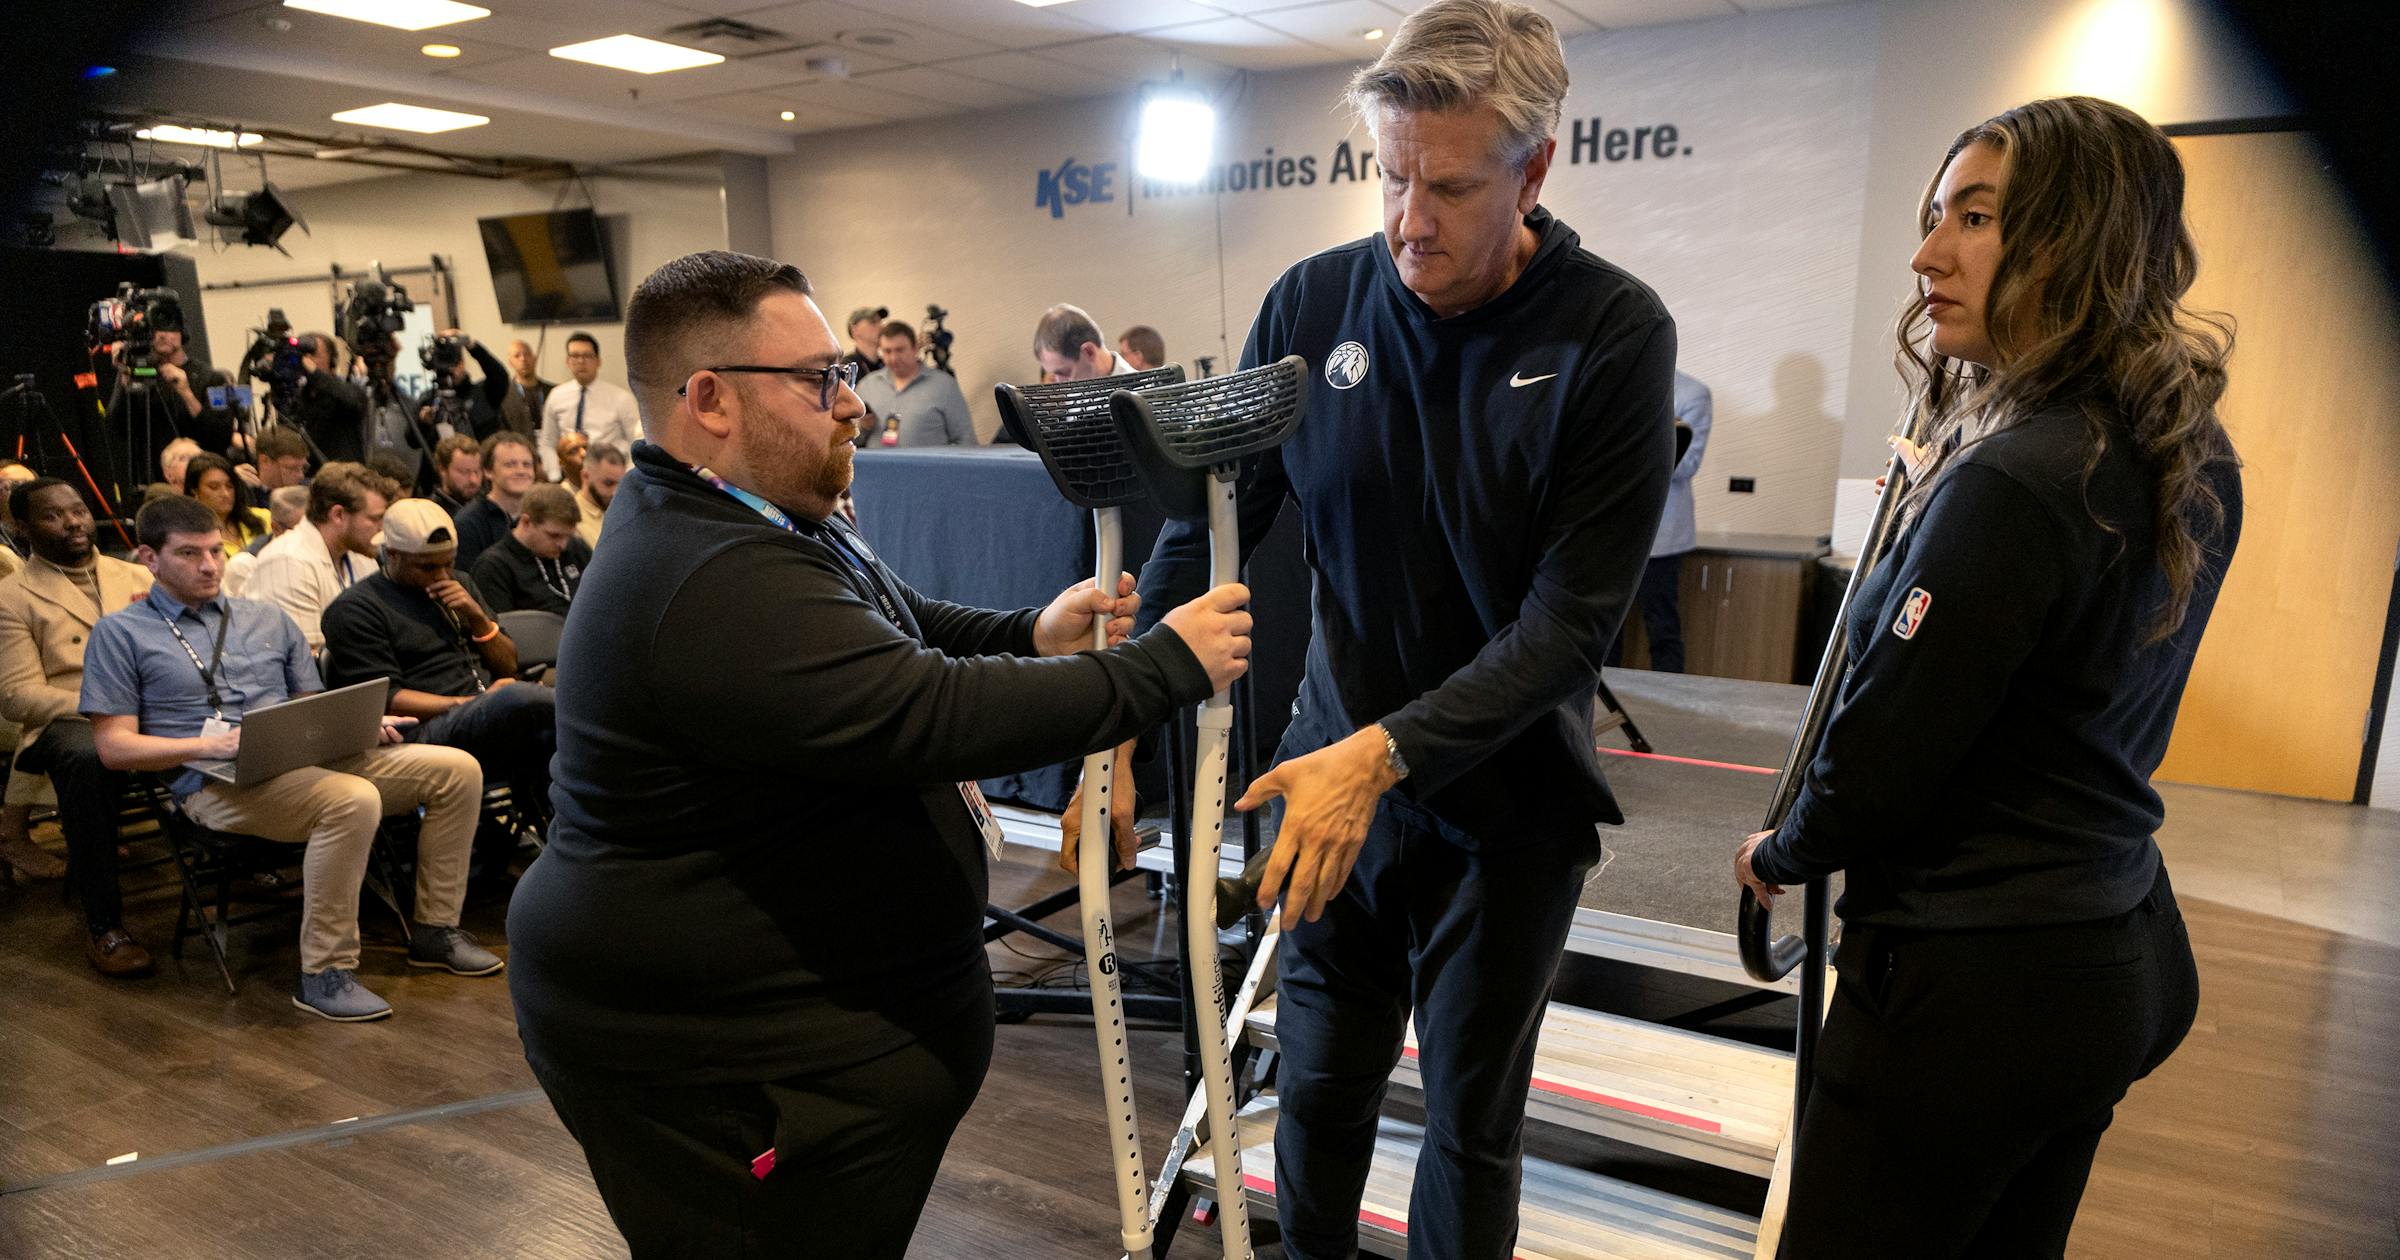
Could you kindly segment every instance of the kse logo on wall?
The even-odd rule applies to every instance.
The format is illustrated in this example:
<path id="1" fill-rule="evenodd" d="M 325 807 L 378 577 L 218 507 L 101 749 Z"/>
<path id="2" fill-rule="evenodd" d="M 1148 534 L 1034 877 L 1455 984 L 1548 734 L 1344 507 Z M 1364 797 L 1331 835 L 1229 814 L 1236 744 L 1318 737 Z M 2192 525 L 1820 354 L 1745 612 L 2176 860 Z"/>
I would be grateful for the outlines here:
<path id="1" fill-rule="evenodd" d="M 1207 194 L 1234 193 L 1312 186 L 1322 181 L 1331 184 L 1382 178 L 1373 149 L 1357 148 L 1343 139 L 1320 167 L 1317 155 L 1279 155 L 1270 147 L 1260 157 L 1217 164 L 1199 181 L 1178 184 L 1146 179 L 1121 181 L 1121 165 L 1116 162 L 1087 163 L 1070 156 L 1054 168 L 1036 170 L 1036 207 L 1055 219 L 1064 217 L 1068 206 L 1119 203 L 1121 186 L 1128 215 L 1137 201 Z M 1673 123 L 1607 128 L 1600 116 L 1575 120 L 1559 146 L 1568 166 L 1686 158 L 1693 152 Z"/>

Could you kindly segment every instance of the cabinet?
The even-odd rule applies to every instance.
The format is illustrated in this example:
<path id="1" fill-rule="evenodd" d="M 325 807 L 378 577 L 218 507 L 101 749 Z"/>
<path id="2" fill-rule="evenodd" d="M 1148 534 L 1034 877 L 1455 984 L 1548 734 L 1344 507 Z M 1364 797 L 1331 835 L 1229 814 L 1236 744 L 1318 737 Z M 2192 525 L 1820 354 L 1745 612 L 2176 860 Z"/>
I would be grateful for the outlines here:
<path id="1" fill-rule="evenodd" d="M 1829 550 L 1821 539 L 1773 535 L 1701 533 L 1694 550 L 1684 556 L 1680 579 L 1680 617 L 1689 674 L 1778 682 L 1807 682 L 1822 644 L 1801 651 L 1802 623 L 1817 581 L 1817 560 Z M 1627 617 L 1624 662 L 1629 667 L 1646 668 L 1650 657 L 1639 613 Z"/>

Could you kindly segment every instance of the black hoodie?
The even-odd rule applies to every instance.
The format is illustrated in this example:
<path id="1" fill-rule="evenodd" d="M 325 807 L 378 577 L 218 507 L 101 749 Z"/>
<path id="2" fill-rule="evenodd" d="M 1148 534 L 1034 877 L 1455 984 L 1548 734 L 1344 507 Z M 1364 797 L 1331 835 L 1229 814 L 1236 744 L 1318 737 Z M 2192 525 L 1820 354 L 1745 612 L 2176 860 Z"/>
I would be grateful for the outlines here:
<path id="1" fill-rule="evenodd" d="M 1631 275 L 1580 248 L 1577 234 L 1539 207 L 1524 220 L 1540 241 L 1524 273 L 1500 296 L 1468 312 L 1442 319 L 1405 287 L 1380 235 L 1329 250 L 1295 264 L 1270 290 L 1243 351 L 1244 368 L 1301 354 L 1312 372 L 1305 419 L 1291 441 L 1246 470 L 1240 502 L 1244 556 L 1262 540 L 1287 497 L 1296 504 L 1313 585 L 1313 632 L 1302 688 L 1278 757 L 1301 756 L 1380 721 L 1412 771 L 1395 794 L 1420 806 L 1455 844 L 1485 850 L 1557 837 L 1565 829 L 1623 821 L 1592 751 L 1591 708 L 1602 660 L 1626 613 L 1660 519 L 1673 460 L 1674 323 L 1655 294 Z M 1198 593 L 1207 575 L 1205 526 L 1176 521 L 1162 535 L 1142 578 L 1143 617 L 1154 617 Z"/>

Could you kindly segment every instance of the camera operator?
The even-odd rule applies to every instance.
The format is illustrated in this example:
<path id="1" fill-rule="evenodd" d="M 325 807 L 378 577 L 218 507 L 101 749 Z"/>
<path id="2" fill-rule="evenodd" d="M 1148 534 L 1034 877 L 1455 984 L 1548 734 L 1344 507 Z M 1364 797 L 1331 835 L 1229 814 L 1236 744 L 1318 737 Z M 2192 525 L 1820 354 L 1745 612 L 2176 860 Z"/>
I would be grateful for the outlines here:
<path id="1" fill-rule="evenodd" d="M 843 362 L 857 364 L 860 378 L 881 370 L 884 365 L 877 349 L 883 323 L 889 318 L 889 307 L 859 307 L 850 313 L 847 327 L 853 348 L 843 356 Z"/>
<path id="2" fill-rule="evenodd" d="M 190 353 L 180 327 L 157 326 L 149 333 L 147 357 L 157 375 L 145 382 L 157 400 L 155 416 L 169 423 L 145 423 L 146 417 L 131 410 L 135 405 L 130 386 L 145 379 L 129 362 L 145 356 L 126 354 L 127 343 L 116 343 L 110 354 L 117 368 L 117 381 L 108 410 L 106 428 L 114 440 L 126 442 L 124 466 L 143 470 L 156 465 L 166 446 L 178 437 L 189 437 L 207 451 L 222 452 L 230 446 L 235 425 L 229 410 L 207 406 L 205 395 L 210 386 L 228 383 L 220 374 Z"/>
<path id="3" fill-rule="evenodd" d="M 501 410 L 511 391 L 511 376 L 502 363 L 484 346 L 458 329 L 445 329 L 424 349 L 421 359 L 433 379 L 417 406 L 420 420 L 447 419 L 455 432 L 465 433 L 479 440 L 504 427 Z M 466 360 L 470 355 L 482 372 L 480 385 L 469 386 Z M 445 397 L 455 401 L 446 415 L 441 405 Z"/>
<path id="4" fill-rule="evenodd" d="M 291 421 L 298 423 L 324 462 L 363 462 L 368 447 L 367 434 L 369 411 L 367 395 L 359 386 L 336 374 L 339 344 L 328 334 L 314 331 L 300 336 L 304 375 Z"/>

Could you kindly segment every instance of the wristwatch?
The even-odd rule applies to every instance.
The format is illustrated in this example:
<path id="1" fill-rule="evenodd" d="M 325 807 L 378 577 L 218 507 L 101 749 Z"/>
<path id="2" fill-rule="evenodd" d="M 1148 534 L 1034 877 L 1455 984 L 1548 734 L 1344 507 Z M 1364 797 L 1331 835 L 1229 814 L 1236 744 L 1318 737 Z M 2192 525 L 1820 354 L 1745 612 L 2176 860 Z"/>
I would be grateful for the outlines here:
<path id="1" fill-rule="evenodd" d="M 1404 780 L 1409 777 L 1410 769 L 1400 751 L 1395 739 L 1387 728 L 1379 727 L 1383 734 L 1386 750 L 1386 765 L 1393 773 L 1396 780 Z"/>

